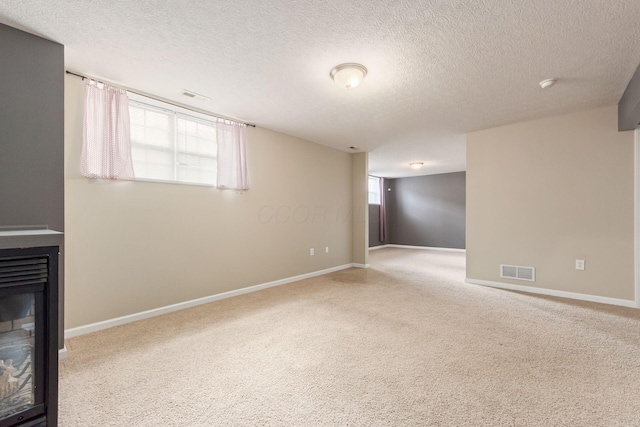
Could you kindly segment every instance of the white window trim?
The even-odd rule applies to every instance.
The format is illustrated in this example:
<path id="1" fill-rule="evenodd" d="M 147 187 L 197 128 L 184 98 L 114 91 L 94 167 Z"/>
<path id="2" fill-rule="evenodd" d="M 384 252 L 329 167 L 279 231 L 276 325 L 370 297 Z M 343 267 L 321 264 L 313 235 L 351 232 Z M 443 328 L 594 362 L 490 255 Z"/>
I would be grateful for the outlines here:
<path id="1" fill-rule="evenodd" d="M 138 105 L 143 107 L 147 107 L 169 113 L 178 117 L 183 117 L 195 122 L 200 122 L 206 125 L 214 126 L 221 120 L 216 117 L 210 116 L 172 104 L 132 92 L 127 91 L 127 95 L 130 103 L 134 106 Z M 196 186 L 212 188 L 216 188 L 216 183 L 208 183 L 174 180 L 156 179 L 137 176 L 132 180 L 142 182 Z M 173 141 L 174 145 L 174 149 L 164 149 L 173 154 L 179 152 L 176 146 L 177 140 L 176 134 L 177 130 L 174 126 L 174 136 Z M 217 156 L 197 155 L 200 157 L 204 157 L 217 160 Z M 149 148 L 159 151 L 164 151 L 161 147 Z M 135 143 L 132 142 L 132 146 L 140 146 L 145 144 Z M 178 165 L 174 161 L 174 172 Z M 192 153 L 181 153 L 189 155 Z M 168 104 L 172 108 L 167 108 Z"/>
<path id="2" fill-rule="evenodd" d="M 368 204 L 377 206 L 381 205 L 382 198 L 382 194 L 380 192 L 379 188 L 380 178 L 376 176 L 370 175 L 368 175 L 367 185 L 368 193 Z M 377 180 L 378 192 L 377 191 L 378 196 L 378 200 L 377 203 L 371 203 L 369 200 L 369 195 L 372 191 L 369 191 L 369 181 L 373 178 Z"/>

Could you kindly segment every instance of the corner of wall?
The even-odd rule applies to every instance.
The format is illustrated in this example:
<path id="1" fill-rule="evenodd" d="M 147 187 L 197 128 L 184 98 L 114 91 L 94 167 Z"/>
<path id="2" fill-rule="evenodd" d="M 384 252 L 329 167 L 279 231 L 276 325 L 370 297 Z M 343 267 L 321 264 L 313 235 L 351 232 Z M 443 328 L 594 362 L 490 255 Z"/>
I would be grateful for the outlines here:
<path id="1" fill-rule="evenodd" d="M 355 264 L 368 265 L 369 230 L 368 193 L 368 154 L 365 152 L 352 154 L 352 262 Z"/>

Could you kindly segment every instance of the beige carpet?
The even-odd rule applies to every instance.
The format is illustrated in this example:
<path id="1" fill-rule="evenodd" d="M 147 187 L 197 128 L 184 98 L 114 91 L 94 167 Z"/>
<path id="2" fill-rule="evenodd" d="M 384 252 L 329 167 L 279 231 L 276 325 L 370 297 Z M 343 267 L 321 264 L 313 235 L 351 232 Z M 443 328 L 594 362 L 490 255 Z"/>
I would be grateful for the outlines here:
<path id="1" fill-rule="evenodd" d="M 68 341 L 69 358 L 60 364 L 60 420 L 62 426 L 215 426 L 220 425 L 361 426 L 640 426 L 640 310 L 529 295 L 464 284 L 464 255 L 459 253 L 400 249 L 371 251 L 371 269 L 351 269 L 75 338 Z"/>

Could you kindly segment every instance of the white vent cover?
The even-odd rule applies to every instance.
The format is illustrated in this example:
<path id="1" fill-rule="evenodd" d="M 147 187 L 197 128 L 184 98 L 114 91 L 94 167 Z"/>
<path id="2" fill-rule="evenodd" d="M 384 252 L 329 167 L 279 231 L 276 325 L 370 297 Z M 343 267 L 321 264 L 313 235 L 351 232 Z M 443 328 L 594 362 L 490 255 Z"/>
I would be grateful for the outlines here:
<path id="1" fill-rule="evenodd" d="M 188 90 L 184 89 L 182 93 L 184 96 L 202 101 L 207 101 L 211 99 L 211 98 L 205 96 Z"/>
<path id="2" fill-rule="evenodd" d="M 521 266 L 508 265 L 500 264 L 500 278 L 506 278 L 520 280 L 531 281 L 535 281 L 535 267 Z"/>

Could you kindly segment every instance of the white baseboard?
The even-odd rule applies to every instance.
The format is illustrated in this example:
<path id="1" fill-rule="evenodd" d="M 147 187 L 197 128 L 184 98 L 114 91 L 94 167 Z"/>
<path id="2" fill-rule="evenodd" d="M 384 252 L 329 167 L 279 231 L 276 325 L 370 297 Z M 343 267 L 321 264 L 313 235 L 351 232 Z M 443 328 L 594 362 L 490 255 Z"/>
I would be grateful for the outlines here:
<path id="1" fill-rule="evenodd" d="M 352 266 L 356 268 L 369 268 L 370 266 L 370 264 L 363 264 L 353 263 Z"/>
<path id="2" fill-rule="evenodd" d="M 58 359 L 59 361 L 63 360 L 67 358 L 67 351 L 66 346 L 61 349 L 59 349 Z"/>
<path id="3" fill-rule="evenodd" d="M 465 283 L 516 291 L 553 296 L 600 303 L 635 308 L 637 304 L 632 300 L 627 300 L 570 292 L 527 286 L 510 284 L 506 283 L 466 278 Z"/>
<path id="4" fill-rule="evenodd" d="M 306 279 L 354 267 L 359 267 L 361 264 L 346 264 L 344 265 L 330 268 L 287 278 L 222 293 L 183 302 L 116 318 L 94 323 L 65 330 L 65 339 L 67 339 L 144 319 L 212 302 L 257 291 Z"/>
<path id="5" fill-rule="evenodd" d="M 467 249 L 451 248 L 434 247 L 420 246 L 402 245 L 396 244 L 387 244 L 379 246 L 371 247 L 370 246 L 369 250 L 373 250 L 385 248 L 398 248 L 411 249 L 432 250 L 443 251 L 456 252 L 460 252 L 465 253 Z"/>

